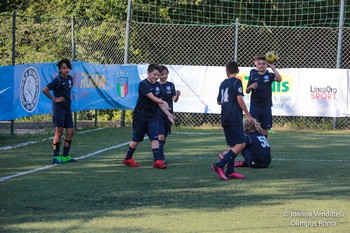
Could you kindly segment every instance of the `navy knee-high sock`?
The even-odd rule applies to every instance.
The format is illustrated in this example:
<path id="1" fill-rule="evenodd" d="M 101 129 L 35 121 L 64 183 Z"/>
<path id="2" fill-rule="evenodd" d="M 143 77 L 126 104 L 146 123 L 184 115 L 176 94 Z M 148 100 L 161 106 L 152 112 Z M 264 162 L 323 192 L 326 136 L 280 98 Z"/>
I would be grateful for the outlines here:
<path id="1" fill-rule="evenodd" d="M 228 174 L 232 174 L 230 173 L 234 172 L 234 160 L 232 157 L 227 164 L 226 174 L 227 173 Z"/>
<path id="2" fill-rule="evenodd" d="M 154 158 L 154 162 L 160 159 L 159 156 L 159 148 L 154 148 L 156 149 L 152 149 L 153 154 Z"/>
<path id="3" fill-rule="evenodd" d="M 164 149 L 165 141 L 163 140 L 159 140 L 159 156 L 160 160 L 164 161 L 165 160 Z"/>
<path id="4" fill-rule="evenodd" d="M 68 147 L 64 146 L 63 149 L 63 156 L 68 156 L 69 154 L 70 148 L 72 141 L 73 140 L 68 140 L 64 139 L 64 141 L 68 143 Z"/>
<path id="5" fill-rule="evenodd" d="M 217 165 L 219 166 L 217 167 L 224 168 L 226 165 L 227 164 L 231 162 L 232 163 L 237 156 L 232 150 L 229 150 L 224 156 L 224 158 L 220 160 L 220 161 Z M 232 164 L 232 168 L 233 170 L 233 166 Z"/>
<path id="6" fill-rule="evenodd" d="M 62 143 L 59 142 L 55 142 L 57 143 L 53 144 L 53 156 L 59 156 L 60 150 L 60 144 Z"/>
<path id="7" fill-rule="evenodd" d="M 127 153 L 125 157 L 126 161 L 127 160 L 131 158 L 132 158 L 133 154 L 135 150 L 136 149 L 132 148 L 129 146 Z"/>

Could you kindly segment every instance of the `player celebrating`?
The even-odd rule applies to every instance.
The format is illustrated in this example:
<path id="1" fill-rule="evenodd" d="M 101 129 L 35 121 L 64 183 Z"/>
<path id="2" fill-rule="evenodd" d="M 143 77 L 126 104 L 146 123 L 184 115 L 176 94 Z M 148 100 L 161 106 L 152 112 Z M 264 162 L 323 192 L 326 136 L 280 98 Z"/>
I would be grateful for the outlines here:
<path id="1" fill-rule="evenodd" d="M 170 108 L 169 112 L 173 114 L 173 102 L 177 102 L 181 93 L 180 91 L 175 89 L 175 87 L 174 83 L 167 81 L 168 77 L 169 71 L 167 67 L 163 65 L 161 65 L 161 73 L 159 81 L 161 87 L 162 95 L 162 99 L 167 102 Z M 166 138 L 170 133 L 171 135 L 171 128 L 172 122 L 169 121 L 167 116 L 166 115 L 163 111 L 159 111 L 158 121 L 159 125 L 159 133 L 158 137 L 159 141 L 159 150 L 160 158 L 165 164 L 164 147 L 164 146 L 166 142 Z"/>
<path id="2" fill-rule="evenodd" d="M 71 63 L 69 59 L 61 59 L 57 64 L 59 71 L 59 75 L 50 82 L 42 91 L 47 97 L 53 101 L 53 121 L 55 128 L 55 133 L 53 141 L 53 163 L 58 164 L 63 164 L 67 162 L 76 162 L 76 160 L 69 155 L 70 146 L 74 135 L 74 131 L 73 124 L 71 108 L 71 91 L 73 84 L 73 78 L 69 75 L 72 68 Z M 64 140 L 63 157 L 59 155 L 60 152 L 61 138 L 63 134 L 63 129 L 66 128 L 66 132 Z M 50 95 L 50 90 L 54 91 L 53 92 L 54 96 Z"/>
<path id="3" fill-rule="evenodd" d="M 260 56 L 256 62 L 256 67 L 259 72 L 252 72 L 249 79 L 246 90 L 247 94 L 251 93 L 250 110 L 251 115 L 261 124 L 262 132 L 267 138 L 268 134 L 268 130 L 272 127 L 272 85 L 273 81 L 279 82 L 283 81 L 282 80 L 281 76 L 274 65 L 267 62 L 265 56 Z M 267 71 L 268 66 L 272 69 L 273 73 Z"/>
<path id="4" fill-rule="evenodd" d="M 217 173 L 220 179 L 225 180 L 229 178 L 244 178 L 246 177 L 238 173 L 234 172 L 234 160 L 244 147 L 245 145 L 245 134 L 244 136 L 242 117 L 243 119 L 243 111 L 250 122 L 254 122 L 247 109 L 243 99 L 243 94 L 242 81 L 235 76 L 239 73 L 237 62 L 231 61 L 226 64 L 226 70 L 227 78 L 221 83 L 217 100 L 218 104 L 221 105 L 221 122 L 224 132 L 226 141 L 229 148 L 228 152 L 224 156 L 219 163 L 211 165 L 212 170 Z M 223 170 L 226 165 L 227 165 L 226 175 Z"/>
<path id="5" fill-rule="evenodd" d="M 154 159 L 153 167 L 163 169 L 168 166 L 160 159 L 159 154 L 158 125 L 158 121 L 157 116 L 159 107 L 165 112 L 169 120 L 173 122 L 173 115 L 168 111 L 169 107 L 167 103 L 161 99 L 161 90 L 160 85 L 157 81 L 160 75 L 161 69 L 158 64 L 150 64 L 147 69 L 148 77 L 140 82 L 138 88 L 138 94 L 139 94 L 135 108 L 133 112 L 133 127 L 132 138 L 126 155 L 123 160 L 123 162 L 126 166 L 133 167 L 139 167 L 132 157 L 139 143 L 142 142 L 146 132 L 150 140 Z"/>

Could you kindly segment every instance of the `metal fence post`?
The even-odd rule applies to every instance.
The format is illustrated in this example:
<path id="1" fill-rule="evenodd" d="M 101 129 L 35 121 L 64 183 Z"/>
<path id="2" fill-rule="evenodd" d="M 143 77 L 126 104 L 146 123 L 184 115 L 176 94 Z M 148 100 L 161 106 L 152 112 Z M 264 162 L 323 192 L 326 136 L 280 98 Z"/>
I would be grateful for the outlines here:
<path id="1" fill-rule="evenodd" d="M 75 16 L 73 16 L 71 22 L 71 35 L 72 51 L 72 61 L 75 61 L 76 57 L 76 51 L 75 36 L 75 32 L 74 28 L 75 24 Z M 77 130 L 77 114 L 75 110 L 73 113 L 74 129 Z"/>
<path id="2" fill-rule="evenodd" d="M 339 69 L 341 68 L 342 50 L 343 33 L 344 19 L 344 14 L 345 0 L 341 0 L 340 10 L 339 17 L 338 35 L 337 52 L 336 68 Z M 336 129 L 337 127 L 337 117 L 333 118 L 333 129 Z"/>
<path id="3" fill-rule="evenodd" d="M 130 33 L 130 24 L 132 5 L 132 0 L 128 0 L 127 17 L 126 25 L 125 40 L 124 58 L 124 64 L 128 64 L 129 60 L 129 51 Z M 122 110 L 121 113 L 121 126 L 125 126 L 125 110 Z"/>
<path id="4" fill-rule="evenodd" d="M 15 65 L 16 46 L 16 11 L 14 11 L 12 15 L 12 65 Z M 14 120 L 11 120 L 11 122 L 10 135 L 13 136 L 14 134 Z"/>
<path id="5" fill-rule="evenodd" d="M 234 61 L 238 62 L 238 39 L 239 27 L 238 23 L 239 25 L 239 20 L 240 19 L 236 18 L 235 25 L 235 38 L 234 53 Z"/>

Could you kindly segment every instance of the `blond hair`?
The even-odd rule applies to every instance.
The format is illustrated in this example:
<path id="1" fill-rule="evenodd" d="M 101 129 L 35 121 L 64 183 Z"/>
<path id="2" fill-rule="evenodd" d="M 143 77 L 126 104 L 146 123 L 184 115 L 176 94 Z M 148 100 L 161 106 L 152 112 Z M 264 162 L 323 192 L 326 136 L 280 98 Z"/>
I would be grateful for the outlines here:
<path id="1" fill-rule="evenodd" d="M 248 119 L 247 118 L 244 122 L 244 130 L 245 134 L 248 134 L 252 132 L 256 132 L 261 133 L 262 131 L 262 129 L 259 122 L 258 122 L 254 119 L 253 118 L 253 123 L 250 123 Z"/>

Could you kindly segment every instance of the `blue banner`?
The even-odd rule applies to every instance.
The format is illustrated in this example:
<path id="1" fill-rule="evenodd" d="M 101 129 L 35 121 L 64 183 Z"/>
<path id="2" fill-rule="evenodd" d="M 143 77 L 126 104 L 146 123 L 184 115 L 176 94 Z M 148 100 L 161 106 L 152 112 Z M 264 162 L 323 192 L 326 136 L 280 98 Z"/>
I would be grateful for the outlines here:
<path id="1" fill-rule="evenodd" d="M 71 95 L 72 101 L 72 111 L 107 109 L 114 109 L 127 110 L 134 109 L 137 100 L 138 92 L 138 84 L 141 79 L 139 74 L 137 65 L 102 65 L 83 62 L 72 62 L 72 68 L 71 75 L 74 81 Z M 13 66 L 4 66 L 0 67 L 0 120 L 13 120 L 24 117 L 42 114 L 48 114 L 52 113 L 52 101 L 42 93 L 42 89 L 58 75 L 58 69 L 55 63 L 41 63 L 39 64 L 28 64 Z"/>

